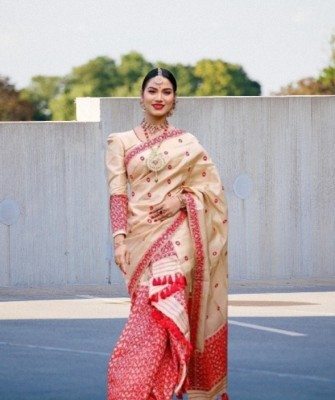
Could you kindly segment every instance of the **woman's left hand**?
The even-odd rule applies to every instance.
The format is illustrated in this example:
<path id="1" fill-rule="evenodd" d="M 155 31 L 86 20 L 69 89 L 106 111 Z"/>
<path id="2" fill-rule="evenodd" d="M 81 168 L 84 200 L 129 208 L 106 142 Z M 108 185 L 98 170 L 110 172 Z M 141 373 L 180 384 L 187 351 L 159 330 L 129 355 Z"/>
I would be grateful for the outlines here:
<path id="1" fill-rule="evenodd" d="M 170 196 L 172 197 L 167 197 L 160 203 L 154 206 L 153 207 L 149 214 L 152 219 L 156 222 L 157 221 L 162 221 L 174 215 L 179 211 L 181 207 L 181 203 L 177 196 Z"/>

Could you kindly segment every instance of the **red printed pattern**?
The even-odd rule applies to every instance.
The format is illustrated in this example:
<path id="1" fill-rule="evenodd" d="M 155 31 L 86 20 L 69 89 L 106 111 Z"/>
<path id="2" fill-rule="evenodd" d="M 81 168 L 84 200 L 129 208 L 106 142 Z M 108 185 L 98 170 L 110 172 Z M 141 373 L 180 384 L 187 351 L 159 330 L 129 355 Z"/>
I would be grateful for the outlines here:
<path id="1" fill-rule="evenodd" d="M 187 206 L 187 210 L 189 217 L 190 230 L 195 248 L 196 261 L 194 273 L 194 285 L 192 293 L 192 305 L 190 326 L 191 334 L 191 342 L 194 347 L 196 342 L 198 328 L 200 308 L 201 304 L 202 292 L 203 287 L 202 286 L 204 270 L 204 250 L 198 217 L 195 201 L 190 193 L 185 192 L 183 194 L 185 198 Z"/>
<path id="2" fill-rule="evenodd" d="M 174 137 L 178 136 L 184 133 L 186 131 L 176 129 L 167 132 L 163 135 L 161 135 L 153 139 L 138 146 L 136 146 L 136 148 L 126 155 L 125 160 L 126 167 L 131 160 L 133 158 L 137 155 L 157 144 L 158 144 L 163 140 Z"/>
<path id="3" fill-rule="evenodd" d="M 113 233 L 119 230 L 125 230 L 126 232 L 127 226 L 128 201 L 127 195 L 110 195 L 110 215 Z"/>
<path id="4" fill-rule="evenodd" d="M 173 245 L 171 241 L 168 241 L 154 256 L 152 260 L 152 262 L 154 262 L 164 258 L 172 256 L 176 256 L 176 253 L 174 249 Z"/>
<path id="5" fill-rule="evenodd" d="M 224 379 L 227 375 L 227 325 L 225 325 L 212 336 L 205 341 L 204 352 L 194 351 L 190 361 L 190 371 L 193 371 L 190 377 L 190 390 L 196 390 L 209 391 Z"/>
<path id="6" fill-rule="evenodd" d="M 197 351 L 196 350 L 192 353 L 189 366 L 189 373 L 190 385 L 189 390 L 199 390 L 208 392 L 225 379 L 227 375 L 227 326 L 225 325 L 216 333 L 205 341 L 203 352 Z M 196 206 L 193 196 L 189 193 L 184 193 L 187 206 L 187 210 L 189 217 L 190 230 L 195 248 L 196 260 L 194 280 L 194 285 L 192 295 L 190 319 L 191 343 L 195 349 L 198 327 L 203 286 L 202 286 L 205 262 L 204 250 Z M 228 400 L 228 394 L 223 394 L 222 399 Z"/>
<path id="7" fill-rule="evenodd" d="M 143 273 L 145 269 L 149 264 L 152 260 L 153 256 L 160 251 L 161 247 L 168 241 L 178 228 L 185 219 L 187 215 L 185 211 L 180 211 L 179 215 L 174 221 L 167 229 L 164 234 L 159 237 L 148 250 L 147 250 L 137 266 L 135 271 L 130 280 L 128 286 L 128 290 L 131 295 L 133 294 Z"/>
<path id="8" fill-rule="evenodd" d="M 178 381 L 178 365 L 183 357 L 182 349 L 174 336 L 169 333 L 162 321 L 158 322 L 155 310 L 148 302 L 148 288 L 140 287 L 137 291 L 128 321 L 109 361 L 108 376 L 108 400 L 172 399 L 174 388 Z M 150 340 L 143 339 L 150 338 Z"/>

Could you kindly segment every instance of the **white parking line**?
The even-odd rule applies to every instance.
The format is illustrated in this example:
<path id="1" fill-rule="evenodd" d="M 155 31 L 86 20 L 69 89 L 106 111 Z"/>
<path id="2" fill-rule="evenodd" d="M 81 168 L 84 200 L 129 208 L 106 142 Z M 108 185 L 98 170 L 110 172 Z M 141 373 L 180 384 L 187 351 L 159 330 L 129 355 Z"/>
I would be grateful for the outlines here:
<path id="1" fill-rule="evenodd" d="M 296 380 L 305 380 L 330 383 L 332 383 L 335 381 L 332 379 L 326 378 L 318 376 L 310 375 L 303 375 L 286 373 L 266 370 L 251 369 L 235 368 L 233 367 L 228 369 L 230 372 L 234 372 L 245 373 L 249 375 L 252 373 L 253 374 L 257 374 L 274 376 L 282 378 L 288 378 Z"/>
<path id="2" fill-rule="evenodd" d="M 284 335 L 293 336 L 307 336 L 306 334 L 290 331 L 279 329 L 253 324 L 241 322 L 236 321 L 228 320 L 228 324 L 235 325 L 253 329 L 266 331 L 269 332 L 276 333 Z"/>
<path id="3" fill-rule="evenodd" d="M 57 347 L 46 346 L 27 344 L 7 342 L 0 341 L 0 345 L 5 346 L 20 347 L 43 350 L 52 351 L 66 352 L 82 354 L 86 354 L 108 356 L 110 353 L 85 350 L 74 349 Z M 259 325 L 230 320 L 227 320 L 229 324 L 253 329 L 266 331 L 268 332 L 291 336 L 307 336 L 306 334 L 290 331 L 279 329 L 267 327 Z"/>
<path id="4" fill-rule="evenodd" d="M 0 345 L 16 347 L 21 347 L 33 349 L 37 349 L 51 351 L 69 352 L 72 353 L 86 354 L 97 355 L 107 356 L 111 353 L 101 352 L 91 351 L 85 350 L 73 349 L 57 347 L 45 346 L 26 344 L 15 343 L 7 342 L 0 342 Z"/>

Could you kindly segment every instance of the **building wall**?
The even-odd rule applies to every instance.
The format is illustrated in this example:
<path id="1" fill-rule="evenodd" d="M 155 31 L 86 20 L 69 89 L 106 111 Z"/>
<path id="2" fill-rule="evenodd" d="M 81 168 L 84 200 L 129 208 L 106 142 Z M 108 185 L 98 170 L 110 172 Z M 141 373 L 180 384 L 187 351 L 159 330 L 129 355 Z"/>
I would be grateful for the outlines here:
<path id="1" fill-rule="evenodd" d="M 228 201 L 230 226 L 229 249 L 230 279 L 266 280 L 335 277 L 334 244 L 335 220 L 335 170 L 334 166 L 335 134 L 335 96 L 307 97 L 248 97 L 178 98 L 177 110 L 169 122 L 196 135 L 217 164 L 224 184 Z M 77 122 L 51 123 L 0 123 L 0 286 L 43 286 L 48 285 L 120 283 L 123 279 L 111 261 L 113 257 L 110 244 L 108 205 L 104 158 L 107 134 L 127 130 L 138 124 L 142 116 L 138 98 L 103 98 L 99 99 L 79 98 L 77 102 Z"/>

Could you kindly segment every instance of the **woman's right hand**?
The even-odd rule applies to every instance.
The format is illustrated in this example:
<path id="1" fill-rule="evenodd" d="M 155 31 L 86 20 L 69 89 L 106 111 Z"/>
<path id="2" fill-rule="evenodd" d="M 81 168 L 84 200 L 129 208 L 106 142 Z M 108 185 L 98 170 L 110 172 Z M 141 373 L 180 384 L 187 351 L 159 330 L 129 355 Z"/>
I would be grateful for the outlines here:
<path id="1" fill-rule="evenodd" d="M 126 274 L 127 267 L 130 263 L 130 253 L 127 248 L 127 246 L 125 242 L 124 237 L 122 239 L 118 239 L 118 235 L 114 240 L 114 254 L 115 262 L 119 267 L 123 274 Z"/>

